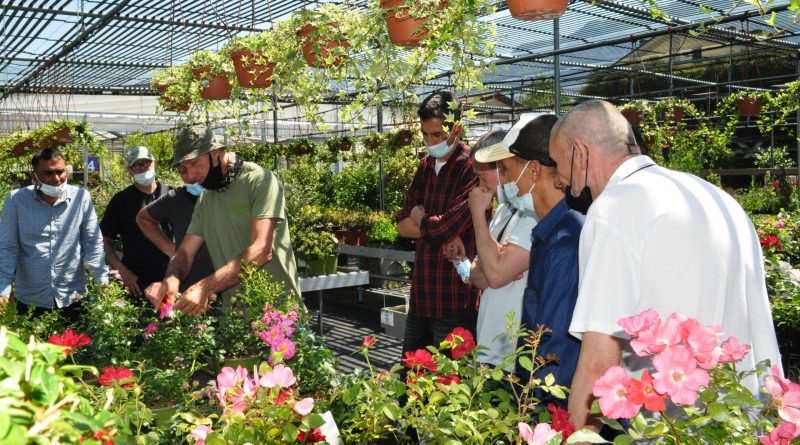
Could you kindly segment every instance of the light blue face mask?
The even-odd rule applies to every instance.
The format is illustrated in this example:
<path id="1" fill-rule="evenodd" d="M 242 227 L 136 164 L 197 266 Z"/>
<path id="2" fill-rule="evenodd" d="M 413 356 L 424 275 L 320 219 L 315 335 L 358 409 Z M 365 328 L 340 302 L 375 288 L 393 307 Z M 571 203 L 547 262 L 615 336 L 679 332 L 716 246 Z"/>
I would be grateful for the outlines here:
<path id="1" fill-rule="evenodd" d="M 505 192 L 505 188 L 501 181 L 499 173 L 499 167 L 496 167 L 496 173 L 498 182 L 497 191 L 497 198 L 500 205 L 508 203 L 508 198 Z"/>
<path id="2" fill-rule="evenodd" d="M 532 192 L 535 187 L 535 184 L 533 184 L 530 190 L 525 194 L 521 196 L 516 196 L 510 199 L 509 205 L 513 207 L 522 212 L 529 211 L 535 213 L 533 200 L 532 197 Z"/>
<path id="3" fill-rule="evenodd" d="M 530 161 L 528 161 L 523 168 L 520 173 L 517 179 L 513 182 L 508 183 L 501 186 L 505 194 L 505 198 L 509 203 L 513 201 L 519 192 L 519 189 L 517 185 L 518 180 L 521 178 Z M 500 195 L 500 193 L 497 194 Z"/>
<path id="4" fill-rule="evenodd" d="M 437 158 L 441 158 L 445 156 L 452 151 L 453 147 L 448 144 L 446 139 L 441 142 L 433 145 L 429 145 L 425 143 L 426 148 L 430 156 Z"/>
<path id="5" fill-rule="evenodd" d="M 192 184 L 187 184 L 186 187 L 187 192 L 191 194 L 191 195 L 198 196 L 203 192 L 204 188 L 200 183 L 196 183 Z"/>

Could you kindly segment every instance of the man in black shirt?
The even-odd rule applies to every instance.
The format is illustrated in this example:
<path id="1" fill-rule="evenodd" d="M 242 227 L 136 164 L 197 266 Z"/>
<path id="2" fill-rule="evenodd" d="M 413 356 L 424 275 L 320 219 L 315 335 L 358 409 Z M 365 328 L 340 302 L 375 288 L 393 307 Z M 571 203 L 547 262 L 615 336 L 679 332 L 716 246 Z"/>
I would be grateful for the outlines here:
<path id="1" fill-rule="evenodd" d="M 100 225 L 103 236 L 103 243 L 107 262 L 111 268 L 119 271 L 126 289 L 131 296 L 142 296 L 145 288 L 152 283 L 161 280 L 165 273 L 169 258 L 146 238 L 136 223 L 136 215 L 140 209 L 169 192 L 169 187 L 155 180 L 155 161 L 147 148 L 140 145 L 126 153 L 127 167 L 134 181 L 132 185 L 114 195 L 110 201 Z M 120 235 L 122 242 L 122 261 L 117 255 L 112 243 Z M 163 229 L 171 235 L 171 229 L 166 225 Z"/>
<path id="2" fill-rule="evenodd" d="M 149 204 L 137 214 L 136 220 L 144 235 L 166 255 L 172 257 L 185 236 L 192 219 L 193 210 L 199 196 L 203 191 L 203 187 L 199 184 L 190 184 L 171 190 L 164 196 Z M 193 261 L 192 266 L 186 278 L 180 282 L 180 293 L 201 279 L 215 272 L 205 243 L 197 253 Z M 166 223 L 172 228 L 174 241 L 160 228 Z"/>

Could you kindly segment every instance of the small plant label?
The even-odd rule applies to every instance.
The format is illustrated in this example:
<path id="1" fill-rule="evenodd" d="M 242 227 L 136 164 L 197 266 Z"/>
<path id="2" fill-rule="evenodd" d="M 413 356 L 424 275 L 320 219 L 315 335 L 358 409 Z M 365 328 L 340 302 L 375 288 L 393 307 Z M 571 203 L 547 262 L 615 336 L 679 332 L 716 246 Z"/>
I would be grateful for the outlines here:
<path id="1" fill-rule="evenodd" d="M 381 312 L 381 324 L 390 326 L 394 326 L 394 316 L 393 312 L 385 310 Z"/>

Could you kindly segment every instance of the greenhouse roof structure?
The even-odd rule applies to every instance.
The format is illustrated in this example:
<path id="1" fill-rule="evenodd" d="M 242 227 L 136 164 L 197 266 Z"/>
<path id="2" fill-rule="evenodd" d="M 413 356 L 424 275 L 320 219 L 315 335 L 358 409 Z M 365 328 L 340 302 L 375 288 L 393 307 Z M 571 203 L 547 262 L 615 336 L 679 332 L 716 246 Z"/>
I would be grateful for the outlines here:
<path id="1" fill-rule="evenodd" d="M 499 38 L 492 58 L 495 68 L 483 76 L 486 89 L 472 95 L 499 99 L 486 103 L 483 112 L 512 112 L 526 95 L 554 90 L 554 79 L 563 97 L 558 104 L 543 104 L 543 108 L 558 109 L 561 103 L 599 96 L 611 100 L 679 96 L 697 98 L 716 97 L 737 88 L 776 89 L 797 78 L 797 62 L 800 51 L 800 24 L 789 0 L 767 2 L 761 12 L 750 3 L 725 0 L 671 0 L 657 3 L 664 16 L 656 19 L 641 0 L 572 0 L 559 20 L 523 21 L 512 18 L 504 1 L 497 1 L 495 13 L 483 19 L 495 21 Z M 37 1 L 1 0 L 0 37 L 0 108 L 4 129 L 20 124 L 12 117 L 21 113 L 56 113 L 60 111 L 153 115 L 156 93 L 148 85 L 154 72 L 185 61 L 197 49 L 217 49 L 233 36 L 266 30 L 298 9 L 315 7 L 326 1 L 286 0 L 245 1 L 241 0 L 117 0 L 41 0 Z M 449 86 L 447 62 L 431 68 L 439 74 L 419 88 L 421 93 Z M 681 75 L 680 66 L 714 64 L 720 71 L 712 78 Z M 374 7 L 376 0 L 346 0 L 342 3 L 354 8 Z M 771 72 L 774 57 L 788 62 L 790 68 Z M 586 88 L 599 82 L 620 83 L 625 88 Z M 752 70 L 737 69 L 744 61 L 756 67 Z"/>

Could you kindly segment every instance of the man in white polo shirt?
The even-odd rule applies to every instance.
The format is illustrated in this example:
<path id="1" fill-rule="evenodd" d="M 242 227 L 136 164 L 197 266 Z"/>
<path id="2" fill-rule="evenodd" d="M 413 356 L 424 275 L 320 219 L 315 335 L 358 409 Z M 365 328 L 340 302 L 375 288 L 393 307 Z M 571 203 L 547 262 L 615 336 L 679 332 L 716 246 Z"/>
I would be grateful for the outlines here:
<path id="1" fill-rule="evenodd" d="M 593 383 L 611 366 L 622 365 L 630 375 L 637 377 L 651 363 L 633 355 L 617 320 L 653 307 L 663 319 L 674 312 L 697 318 L 701 324 L 722 326 L 723 333 L 753 347 L 738 369 L 752 369 L 765 358 L 780 366 L 780 359 L 765 285 L 762 254 L 757 236 L 749 217 L 735 200 L 718 188 L 692 175 L 662 168 L 640 153 L 629 124 L 612 104 L 593 99 L 572 109 L 552 130 L 549 155 L 557 162 L 556 186 L 564 190 L 569 206 L 587 214 L 580 241 L 580 289 L 569 332 L 582 340 L 577 370 L 572 383 L 569 404 L 571 419 L 578 427 L 598 427 L 599 423 L 589 415 Z M 753 391 L 757 391 L 757 380 L 753 378 L 743 383 Z"/>

